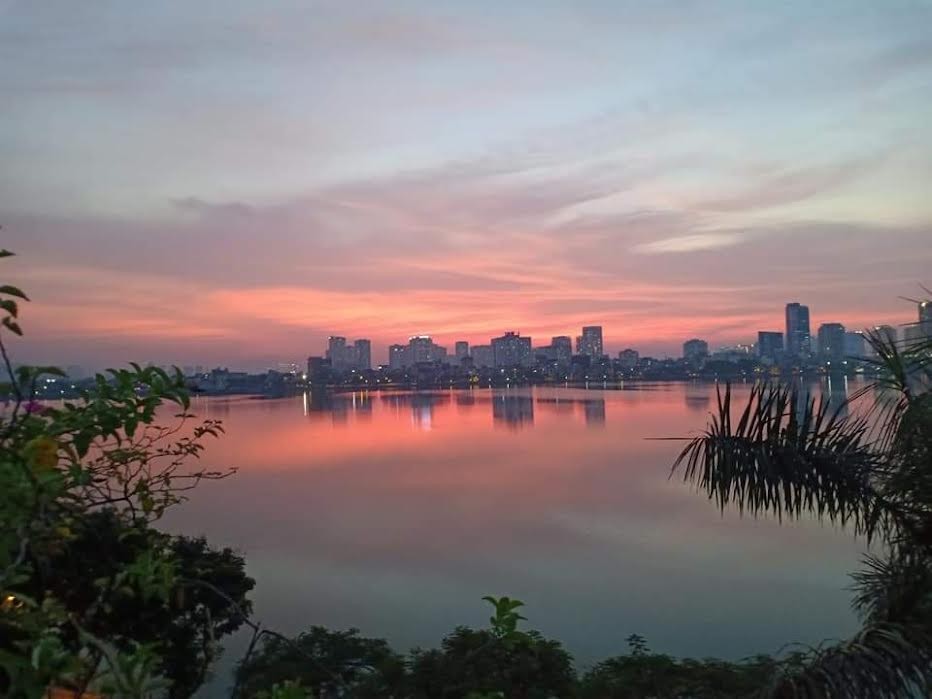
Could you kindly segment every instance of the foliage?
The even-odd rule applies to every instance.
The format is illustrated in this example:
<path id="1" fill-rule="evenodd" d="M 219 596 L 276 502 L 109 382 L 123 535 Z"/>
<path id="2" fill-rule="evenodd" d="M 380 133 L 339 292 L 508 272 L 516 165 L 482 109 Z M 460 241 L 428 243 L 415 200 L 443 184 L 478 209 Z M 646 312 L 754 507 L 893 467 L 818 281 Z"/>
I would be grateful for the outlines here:
<path id="1" fill-rule="evenodd" d="M 215 638 L 234 629 L 239 623 L 231 611 L 253 584 L 242 572 L 242 560 L 228 551 L 212 552 L 202 540 L 174 539 L 154 530 L 151 524 L 202 480 L 224 477 L 225 473 L 187 467 L 186 461 L 200 457 L 205 437 L 218 435 L 223 427 L 213 420 L 189 427 L 188 400 L 180 374 L 136 365 L 99 375 L 80 400 L 56 406 L 34 401 L 38 383 L 46 377 L 63 377 L 56 367 L 13 367 L 1 333 L 0 353 L 9 381 L 1 387 L 9 402 L 0 420 L 0 694 L 13 697 L 39 697 L 51 684 L 104 690 L 111 696 L 143 697 L 170 687 L 173 697 L 189 694 L 200 681 L 216 651 Z M 28 299 L 20 289 L 6 284 L 0 287 L 1 330 L 20 336 L 19 303 Z M 164 406 L 175 406 L 177 422 L 169 428 L 156 425 L 156 412 Z M 208 602 L 204 588 L 192 593 L 188 588 L 206 576 L 223 595 Z"/>
<path id="2" fill-rule="evenodd" d="M 753 388 L 747 404 L 734 418 L 730 385 L 719 397 L 718 409 L 705 433 L 689 442 L 674 466 L 722 509 L 732 504 L 754 515 L 770 513 L 782 519 L 814 516 L 851 528 L 870 542 L 879 540 L 881 553 L 867 556 L 864 570 L 855 574 L 855 608 L 862 614 L 864 629 L 852 640 L 796 656 L 779 668 L 768 691 L 774 697 L 808 697 L 861 696 L 899 698 L 932 695 L 932 407 L 932 341 L 901 346 L 882 333 L 870 335 L 880 380 L 839 408 L 800 396 L 794 387 L 763 385 Z"/>
<path id="3" fill-rule="evenodd" d="M 263 636 L 259 650 L 245 658 L 239 665 L 236 672 L 236 686 L 243 696 L 254 697 L 288 681 L 297 681 L 311 690 L 315 696 L 325 698 L 338 691 L 356 697 L 383 697 L 396 695 L 403 689 L 406 678 L 404 659 L 393 651 L 385 640 L 360 636 L 358 630 L 332 631 L 316 625 L 294 639 L 268 634 Z"/>
<path id="4" fill-rule="evenodd" d="M 730 663 L 719 660 L 674 659 L 670 656 L 650 653 L 643 638 L 637 635 L 629 637 L 629 654 L 601 661 L 581 679 L 579 696 L 583 699 L 642 699 L 648 697 L 659 699 L 677 699 L 681 697 L 696 699 L 727 699 L 752 696 L 769 680 L 776 668 L 776 662 L 765 656 L 756 657 L 739 663 Z"/>

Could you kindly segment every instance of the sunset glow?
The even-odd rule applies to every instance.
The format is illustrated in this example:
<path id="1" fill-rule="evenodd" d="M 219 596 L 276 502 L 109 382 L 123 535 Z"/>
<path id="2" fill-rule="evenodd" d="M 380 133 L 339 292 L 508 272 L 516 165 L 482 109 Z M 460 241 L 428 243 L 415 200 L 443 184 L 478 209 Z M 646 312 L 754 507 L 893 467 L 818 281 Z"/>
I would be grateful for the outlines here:
<path id="1" fill-rule="evenodd" d="M 753 341 L 758 330 L 782 328 L 784 303 L 798 300 L 811 306 L 814 325 L 835 320 L 851 328 L 914 321 L 915 309 L 897 297 L 915 295 L 932 268 L 932 136 L 932 8 L 894 3 L 834 3 L 786 11 L 776 4 L 739 3 L 391 4 L 370 12 L 352 3 L 280 2 L 207 6 L 12 2 L 0 8 L 0 83 L 6 96 L 0 117 L 2 246 L 18 253 L 6 274 L 32 296 L 18 353 L 25 360 L 102 366 L 127 360 L 260 367 L 322 353 L 328 334 L 373 338 L 373 360 L 385 361 L 386 345 L 425 332 L 447 346 L 460 338 L 478 344 L 513 329 L 541 344 L 594 322 L 605 327 L 605 349 L 675 354 L 684 338 L 700 335 L 714 345 Z"/>

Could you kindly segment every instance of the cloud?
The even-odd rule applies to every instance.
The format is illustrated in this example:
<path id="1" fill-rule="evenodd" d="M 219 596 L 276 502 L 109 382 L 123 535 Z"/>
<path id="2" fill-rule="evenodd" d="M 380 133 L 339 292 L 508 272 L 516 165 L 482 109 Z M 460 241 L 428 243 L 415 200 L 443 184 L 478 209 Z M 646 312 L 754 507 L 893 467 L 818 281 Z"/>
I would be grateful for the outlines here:
<path id="1" fill-rule="evenodd" d="M 693 252 L 718 249 L 733 246 L 744 242 L 744 237 L 736 233 L 704 233 L 664 239 L 634 246 L 633 251 L 643 254 L 657 254 Z"/>

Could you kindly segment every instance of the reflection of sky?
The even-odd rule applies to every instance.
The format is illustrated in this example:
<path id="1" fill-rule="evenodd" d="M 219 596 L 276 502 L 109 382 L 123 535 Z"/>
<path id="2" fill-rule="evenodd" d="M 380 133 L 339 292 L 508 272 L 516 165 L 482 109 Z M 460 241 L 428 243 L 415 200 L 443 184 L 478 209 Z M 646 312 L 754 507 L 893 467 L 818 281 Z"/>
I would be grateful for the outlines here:
<path id="1" fill-rule="evenodd" d="M 0 213 L 6 246 L 22 256 L 4 265 L 32 296 L 25 351 L 33 361 L 95 364 L 125 360 L 263 366 L 317 352 L 329 334 L 373 338 L 374 360 L 385 361 L 387 344 L 419 332 L 477 343 L 512 327 L 541 340 L 599 321 L 606 326 L 606 348 L 675 353 L 686 336 L 708 337 L 715 344 L 752 340 L 759 329 L 780 329 L 786 300 L 810 301 L 815 324 L 836 320 L 857 328 L 915 318 L 897 296 L 916 292 L 912 280 L 928 280 L 932 101 L 932 3 L 894 0 L 831 0 L 815 3 L 620 0 L 372 3 L 227 0 L 213 3 L 55 2 L 0 2 L 0 153 Z"/>
<path id="2" fill-rule="evenodd" d="M 704 426 L 704 417 L 691 407 L 699 387 L 672 385 L 648 391 L 585 391 L 554 389 L 506 389 L 517 400 L 521 430 L 496 429 L 495 405 L 504 391 L 445 392 L 430 394 L 369 394 L 366 413 L 335 407 L 305 415 L 302 398 L 268 401 L 198 399 L 195 410 L 224 418 L 228 434 L 208 450 L 207 463 L 238 465 L 241 472 L 226 481 L 204 484 L 191 503 L 172 515 L 171 525 L 242 549 L 258 582 L 256 612 L 265 623 L 290 632 L 317 622 L 336 627 L 356 626 L 373 635 L 387 636 L 400 647 L 434 644 L 457 623 L 484 624 L 486 613 L 478 599 L 485 594 L 506 594 L 525 599 L 534 626 L 563 640 L 583 664 L 622 649 L 625 636 L 640 632 L 659 650 L 681 654 L 738 656 L 776 649 L 789 640 L 813 642 L 853 630 L 846 574 L 857 566 L 858 545 L 848 536 L 815 524 L 787 525 L 718 513 L 706 499 L 667 475 L 679 444 L 644 438 L 686 435 Z M 351 394 L 331 396 L 331 405 L 354 405 Z M 428 408 L 430 432 L 411 418 Z"/>

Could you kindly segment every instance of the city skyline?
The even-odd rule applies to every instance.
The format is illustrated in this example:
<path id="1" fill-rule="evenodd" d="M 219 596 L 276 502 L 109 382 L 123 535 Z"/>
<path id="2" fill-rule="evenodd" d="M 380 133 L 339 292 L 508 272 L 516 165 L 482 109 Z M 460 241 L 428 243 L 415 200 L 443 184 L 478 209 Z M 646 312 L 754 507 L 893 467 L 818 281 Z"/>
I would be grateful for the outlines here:
<path id="1" fill-rule="evenodd" d="M 301 357 L 332 334 L 371 338 L 374 357 L 398 339 L 427 331 L 449 348 L 458 339 L 478 341 L 514 328 L 533 338 L 549 338 L 597 321 L 607 329 L 604 347 L 674 355 L 688 337 L 715 338 L 716 345 L 752 341 L 758 331 L 784 328 L 775 299 L 808 299 L 819 317 L 855 328 L 912 322 L 913 310 L 899 300 L 930 283 L 932 208 L 925 186 L 932 168 L 930 7 L 915 3 L 832 2 L 815 4 L 583 2 L 566 5 L 413 2 L 376 8 L 344 3 L 231 2 L 216 6 L 13 2 L 0 11 L 0 84 L 8 98 L 0 120 L 0 218 L 2 246 L 18 254 L 7 265 L 8 280 L 31 295 L 16 353 L 34 363 L 69 361 L 97 367 L 134 360 L 266 367 L 285 357 Z"/>

